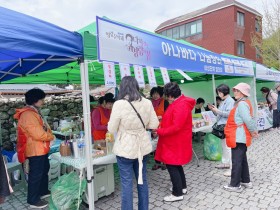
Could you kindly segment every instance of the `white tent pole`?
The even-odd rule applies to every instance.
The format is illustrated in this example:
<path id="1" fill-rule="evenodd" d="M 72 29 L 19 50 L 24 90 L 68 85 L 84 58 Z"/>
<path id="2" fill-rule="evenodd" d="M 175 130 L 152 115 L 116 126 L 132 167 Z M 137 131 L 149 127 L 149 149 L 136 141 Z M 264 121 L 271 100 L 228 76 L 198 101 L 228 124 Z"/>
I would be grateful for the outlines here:
<path id="1" fill-rule="evenodd" d="M 81 84 L 82 89 L 83 113 L 84 123 L 86 154 L 87 177 L 88 201 L 89 206 L 89 210 L 94 210 L 94 190 L 93 175 L 92 154 L 91 126 L 90 115 L 90 111 L 89 90 L 89 86 L 88 69 L 88 65 L 86 62 L 82 61 L 80 64 Z"/>
<path id="2" fill-rule="evenodd" d="M 216 87 L 215 80 L 215 76 L 216 75 L 212 74 L 212 81 L 213 93 L 214 103 L 217 108 L 216 97 Z"/>

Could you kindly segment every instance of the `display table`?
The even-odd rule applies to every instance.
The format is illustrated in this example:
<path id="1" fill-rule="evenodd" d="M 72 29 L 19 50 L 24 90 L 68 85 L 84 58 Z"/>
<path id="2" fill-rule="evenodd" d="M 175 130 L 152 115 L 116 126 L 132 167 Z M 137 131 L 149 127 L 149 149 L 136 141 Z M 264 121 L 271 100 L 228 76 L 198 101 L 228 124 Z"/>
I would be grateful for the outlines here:
<path id="1" fill-rule="evenodd" d="M 71 156 L 65 156 L 67 157 L 61 156 L 59 152 L 57 152 L 50 155 L 50 159 L 53 159 L 70 166 L 74 167 L 75 169 L 82 170 L 86 168 L 86 162 L 84 158 L 74 158 Z M 116 155 L 114 154 L 108 154 L 110 155 L 101 156 L 92 158 L 92 164 L 95 165 L 104 165 L 116 163 Z M 155 140 L 151 140 L 152 146 L 152 151 L 155 151 L 157 144 L 157 139 L 153 139 Z"/>
<path id="2" fill-rule="evenodd" d="M 207 133 L 212 132 L 212 126 L 214 125 L 209 125 L 207 126 L 203 126 L 199 128 L 194 128 L 193 127 L 192 132 L 197 133 L 198 132 L 202 132 Z"/>
<path id="3" fill-rule="evenodd" d="M 261 130 L 265 130 L 271 128 L 273 125 L 273 120 L 271 111 L 267 108 L 262 108 L 264 109 L 259 109 L 257 113 L 258 113 L 257 123 L 257 127 L 259 131 Z"/>

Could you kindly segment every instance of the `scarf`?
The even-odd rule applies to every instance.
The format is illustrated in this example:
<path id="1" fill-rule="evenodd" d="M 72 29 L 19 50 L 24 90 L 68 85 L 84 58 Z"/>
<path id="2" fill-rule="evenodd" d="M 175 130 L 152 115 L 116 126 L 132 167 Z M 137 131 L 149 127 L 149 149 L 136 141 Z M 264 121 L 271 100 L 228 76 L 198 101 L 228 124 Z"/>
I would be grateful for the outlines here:
<path id="1" fill-rule="evenodd" d="M 152 100 L 153 107 L 156 108 L 160 105 L 161 99 L 162 98 L 160 98 L 156 100 Z"/>

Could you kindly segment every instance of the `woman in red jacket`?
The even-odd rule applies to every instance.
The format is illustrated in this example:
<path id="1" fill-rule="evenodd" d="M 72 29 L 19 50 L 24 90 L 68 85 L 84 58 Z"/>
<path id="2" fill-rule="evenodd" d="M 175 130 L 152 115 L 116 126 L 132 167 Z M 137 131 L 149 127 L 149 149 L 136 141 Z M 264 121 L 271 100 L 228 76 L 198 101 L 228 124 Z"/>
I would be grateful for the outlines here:
<path id="1" fill-rule="evenodd" d="M 171 178 L 171 181 L 173 186 L 171 190 L 172 194 L 168 196 L 164 197 L 164 201 L 171 202 L 176 201 L 183 200 L 183 194 L 187 193 L 185 176 L 182 165 L 184 165 L 190 162 L 192 158 L 192 110 L 195 105 L 195 99 L 187 97 L 181 94 L 181 91 L 177 83 L 172 82 L 165 85 L 164 89 L 164 93 L 168 100 L 170 104 L 168 108 L 164 114 L 161 123 L 160 128 L 155 131 L 159 137 L 158 145 L 157 146 L 155 160 L 165 163 Z"/>

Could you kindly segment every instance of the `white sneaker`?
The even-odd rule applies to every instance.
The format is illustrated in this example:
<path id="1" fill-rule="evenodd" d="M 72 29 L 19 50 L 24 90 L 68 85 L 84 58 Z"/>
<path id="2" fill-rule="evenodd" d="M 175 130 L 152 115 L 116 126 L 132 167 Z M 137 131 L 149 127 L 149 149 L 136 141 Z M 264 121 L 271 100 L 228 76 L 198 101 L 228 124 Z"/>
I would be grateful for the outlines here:
<path id="1" fill-rule="evenodd" d="M 225 190 L 232 192 L 242 192 L 243 188 L 242 190 L 241 184 L 239 187 L 233 187 L 229 185 L 227 185 L 223 187 Z"/>
<path id="2" fill-rule="evenodd" d="M 253 186 L 252 182 L 246 183 L 242 183 L 241 181 L 240 185 L 246 188 L 251 189 L 253 188 Z"/>
<path id="3" fill-rule="evenodd" d="M 171 194 L 171 195 L 164 197 L 164 201 L 169 202 L 171 202 L 183 200 L 183 196 L 175 196 Z"/>
<path id="4" fill-rule="evenodd" d="M 187 188 L 183 188 L 185 189 L 182 189 L 182 193 L 185 194 L 187 193 Z M 171 186 L 170 189 L 171 193 L 173 190 L 173 188 Z"/>

